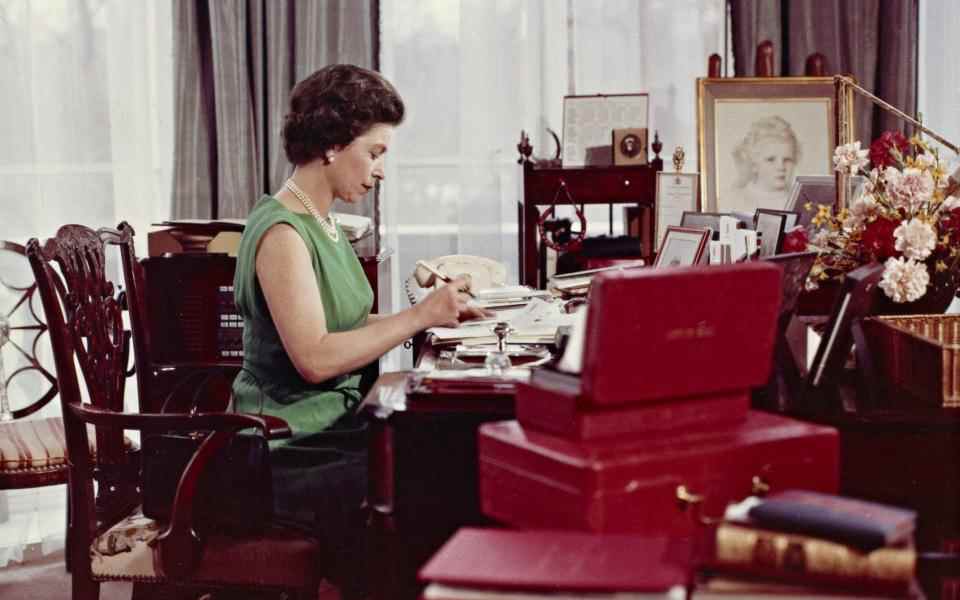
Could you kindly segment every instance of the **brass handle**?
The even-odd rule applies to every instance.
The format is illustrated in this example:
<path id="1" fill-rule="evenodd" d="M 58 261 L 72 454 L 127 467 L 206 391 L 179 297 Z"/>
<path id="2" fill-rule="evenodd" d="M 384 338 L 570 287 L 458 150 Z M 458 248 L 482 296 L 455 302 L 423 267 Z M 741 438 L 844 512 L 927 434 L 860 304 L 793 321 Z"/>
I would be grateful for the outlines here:
<path id="1" fill-rule="evenodd" d="M 751 485 L 752 495 L 757 496 L 765 496 L 770 490 L 770 485 L 759 475 L 752 476 Z"/>
<path id="2" fill-rule="evenodd" d="M 685 509 L 689 506 L 697 505 L 702 503 L 704 499 L 703 495 L 696 494 L 690 491 L 685 485 L 681 484 L 676 489 L 675 495 L 682 509 Z"/>

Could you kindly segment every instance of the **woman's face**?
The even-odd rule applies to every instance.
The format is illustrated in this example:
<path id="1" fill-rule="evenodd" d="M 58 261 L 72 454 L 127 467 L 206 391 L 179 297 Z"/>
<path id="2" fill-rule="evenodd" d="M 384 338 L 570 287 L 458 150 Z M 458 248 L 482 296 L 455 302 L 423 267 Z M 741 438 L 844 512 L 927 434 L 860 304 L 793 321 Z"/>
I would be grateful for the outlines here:
<path id="1" fill-rule="evenodd" d="M 334 151 L 333 162 L 328 165 L 328 176 L 334 196 L 348 203 L 354 203 L 362 199 L 374 186 L 377 180 L 384 180 L 384 157 L 392 138 L 394 126 L 387 124 L 375 124 L 363 134 L 354 139 L 350 144 Z"/>
<path id="2" fill-rule="evenodd" d="M 752 150 L 753 164 L 755 170 L 757 185 L 766 191 L 782 191 L 786 189 L 788 182 L 792 179 L 796 160 L 793 147 L 789 142 L 780 139 L 767 137 L 759 140 Z"/>

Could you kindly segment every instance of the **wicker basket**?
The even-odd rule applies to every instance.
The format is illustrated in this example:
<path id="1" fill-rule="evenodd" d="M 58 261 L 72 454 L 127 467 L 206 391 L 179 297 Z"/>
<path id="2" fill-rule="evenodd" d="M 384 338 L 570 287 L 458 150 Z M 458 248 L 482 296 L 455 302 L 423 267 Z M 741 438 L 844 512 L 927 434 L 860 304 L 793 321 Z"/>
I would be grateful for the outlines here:
<path id="1" fill-rule="evenodd" d="M 906 316 L 885 316 L 870 318 L 865 321 L 865 327 L 879 372 L 887 376 L 895 391 L 907 394 L 909 398 L 892 398 L 894 404 L 909 403 L 914 406 L 918 403 L 933 407 L 960 407 L 960 315 L 910 315 Z"/>

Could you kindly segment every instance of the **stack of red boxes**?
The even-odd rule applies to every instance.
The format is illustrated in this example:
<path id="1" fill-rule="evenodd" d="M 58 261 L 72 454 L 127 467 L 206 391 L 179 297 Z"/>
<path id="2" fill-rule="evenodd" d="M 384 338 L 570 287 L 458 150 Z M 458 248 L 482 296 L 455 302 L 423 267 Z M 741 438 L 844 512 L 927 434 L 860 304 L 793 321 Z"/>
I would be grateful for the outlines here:
<path id="1" fill-rule="evenodd" d="M 719 517 L 728 503 L 769 490 L 800 488 L 836 494 L 838 486 L 838 440 L 836 430 L 749 409 L 750 388 L 765 384 L 770 371 L 781 289 L 781 271 L 776 265 L 757 262 L 724 266 L 625 271 L 606 274 L 594 281 L 587 315 L 582 370 L 578 375 L 543 368 L 518 390 L 516 401 L 517 420 L 481 425 L 478 438 L 481 501 L 484 514 L 512 526 L 604 532 L 691 535 L 699 520 L 690 518 L 692 502 L 699 517 Z"/>

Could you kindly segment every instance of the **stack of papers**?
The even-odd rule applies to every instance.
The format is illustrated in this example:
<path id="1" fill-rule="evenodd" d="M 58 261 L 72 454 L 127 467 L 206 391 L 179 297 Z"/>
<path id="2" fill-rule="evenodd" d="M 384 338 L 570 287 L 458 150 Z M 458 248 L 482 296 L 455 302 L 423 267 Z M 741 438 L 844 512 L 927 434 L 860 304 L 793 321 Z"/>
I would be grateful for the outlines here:
<path id="1" fill-rule="evenodd" d="M 507 344 L 554 344 L 558 327 L 569 325 L 573 323 L 575 315 L 561 312 L 560 303 L 550 302 L 536 297 L 529 300 L 520 308 L 508 310 L 501 310 L 496 318 L 468 321 L 455 328 L 435 327 L 428 330 L 433 336 L 433 343 L 439 346 L 454 345 L 475 346 L 496 343 L 497 339 L 492 330 L 497 322 L 507 322 L 514 331 L 507 336 Z"/>
<path id="2" fill-rule="evenodd" d="M 645 264 L 643 260 L 638 260 L 632 263 L 619 264 L 613 266 L 586 270 L 550 276 L 549 286 L 564 295 L 582 295 L 588 292 L 592 278 L 599 273 L 641 267 Z"/>
<path id="3" fill-rule="evenodd" d="M 552 295 L 546 290 L 536 290 L 527 286 L 515 285 L 482 289 L 474 291 L 475 305 L 489 309 L 495 309 L 524 306 L 534 298 L 548 299 Z"/>

